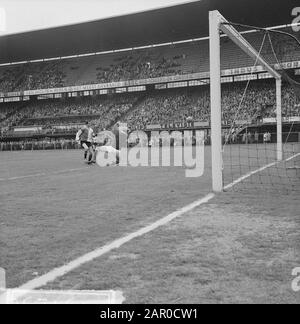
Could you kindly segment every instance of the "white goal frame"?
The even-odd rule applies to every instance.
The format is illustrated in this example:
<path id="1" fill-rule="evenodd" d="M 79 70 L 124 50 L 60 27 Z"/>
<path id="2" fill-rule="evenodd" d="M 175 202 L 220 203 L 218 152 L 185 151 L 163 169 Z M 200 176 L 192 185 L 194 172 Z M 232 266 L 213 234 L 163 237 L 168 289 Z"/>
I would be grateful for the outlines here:
<path id="1" fill-rule="evenodd" d="M 223 178 L 223 158 L 222 135 L 222 118 L 221 95 L 221 52 L 220 33 L 222 32 L 226 35 L 248 55 L 254 59 L 258 63 L 276 79 L 276 96 L 277 132 L 277 160 L 282 162 L 283 158 L 282 127 L 282 79 L 280 74 L 264 60 L 254 48 L 250 44 L 232 25 L 228 24 L 228 21 L 217 10 L 209 12 L 210 67 L 210 89 L 211 111 L 211 134 L 212 156 L 212 187 L 215 192 L 222 192 L 224 187 Z"/>

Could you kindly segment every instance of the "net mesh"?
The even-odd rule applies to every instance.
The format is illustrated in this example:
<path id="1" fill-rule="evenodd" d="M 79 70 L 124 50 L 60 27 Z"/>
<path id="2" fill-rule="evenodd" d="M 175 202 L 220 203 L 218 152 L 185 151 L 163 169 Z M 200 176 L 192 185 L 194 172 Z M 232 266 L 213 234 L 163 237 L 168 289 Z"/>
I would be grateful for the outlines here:
<path id="1" fill-rule="evenodd" d="M 223 72 L 222 87 L 222 107 L 223 141 L 224 178 L 225 188 L 233 190 L 256 190 L 286 192 L 297 191 L 300 187 L 300 64 L 300 47 L 299 36 L 289 28 L 282 30 L 255 30 L 234 24 L 234 27 L 239 30 L 243 29 L 243 36 L 259 54 L 255 60 L 246 55 L 233 41 L 226 37 L 222 37 L 221 46 L 221 64 Z M 273 77 L 265 72 L 258 62 L 258 57 L 261 57 L 282 75 L 282 108 L 283 130 L 283 143 L 284 159 L 280 163 L 277 159 L 277 130 L 276 107 L 276 83 Z M 225 76 L 228 70 L 239 69 L 243 68 L 243 74 L 232 77 Z M 241 180 L 238 185 L 231 187 L 227 185 L 237 180 Z M 233 58 L 228 60 L 228 56 Z"/>

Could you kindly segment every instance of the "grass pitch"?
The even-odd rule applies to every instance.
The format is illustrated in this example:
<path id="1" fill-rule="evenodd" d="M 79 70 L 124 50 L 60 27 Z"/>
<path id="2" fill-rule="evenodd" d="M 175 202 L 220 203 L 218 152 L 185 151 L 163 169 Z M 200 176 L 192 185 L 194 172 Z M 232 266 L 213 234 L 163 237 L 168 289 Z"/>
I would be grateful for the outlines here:
<path id="1" fill-rule="evenodd" d="M 285 302 L 300 303 L 300 295 L 291 291 L 292 269 L 300 266 L 299 215 L 299 191 L 293 189 L 286 194 L 270 180 L 270 174 L 286 179 L 281 169 L 276 166 L 248 182 L 242 188 L 219 195 L 207 204 L 192 211 L 164 227 L 135 240 L 116 250 L 65 275 L 43 288 L 58 289 L 91 289 L 96 290 L 119 289 L 124 291 L 127 303 L 168 303 Z M 127 234 L 135 231 L 208 194 L 211 190 L 210 148 L 206 148 L 205 173 L 201 178 L 186 179 L 184 168 L 103 168 L 86 166 L 81 160 L 82 151 L 19 152 L 0 152 L 0 266 L 7 270 L 7 284 L 9 288 L 17 287 L 47 272 Z M 249 159 L 249 148 L 242 150 L 237 146 L 225 154 L 225 183 L 273 160 L 273 152 Z M 274 191 L 268 192 L 262 183 L 268 179 Z M 297 173 L 290 178 L 297 184 Z"/>

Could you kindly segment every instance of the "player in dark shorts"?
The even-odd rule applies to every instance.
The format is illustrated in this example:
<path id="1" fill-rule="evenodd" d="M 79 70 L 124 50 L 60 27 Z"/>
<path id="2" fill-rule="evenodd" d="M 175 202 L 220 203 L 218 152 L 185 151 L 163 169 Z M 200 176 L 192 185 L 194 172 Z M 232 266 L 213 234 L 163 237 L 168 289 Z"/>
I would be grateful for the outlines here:
<path id="1" fill-rule="evenodd" d="M 89 127 L 89 123 L 87 121 L 86 124 L 80 129 L 76 135 L 76 141 L 80 143 L 80 145 L 84 150 L 84 160 L 87 160 L 88 158 L 88 163 L 91 163 L 93 160 L 93 156 L 94 156 L 93 152 L 92 143 L 93 130 Z"/>

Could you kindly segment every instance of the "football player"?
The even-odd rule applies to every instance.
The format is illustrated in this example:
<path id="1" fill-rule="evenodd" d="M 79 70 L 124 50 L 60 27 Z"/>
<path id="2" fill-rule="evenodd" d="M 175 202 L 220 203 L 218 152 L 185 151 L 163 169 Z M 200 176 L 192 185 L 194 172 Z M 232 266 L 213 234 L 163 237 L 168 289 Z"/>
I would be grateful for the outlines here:
<path id="1" fill-rule="evenodd" d="M 76 137 L 76 141 L 80 143 L 81 146 L 84 150 L 84 160 L 89 164 L 93 163 L 94 159 L 93 140 L 94 132 L 92 128 L 90 127 L 88 122 L 86 122 L 84 126 L 77 132 Z"/>
<path id="2" fill-rule="evenodd" d="M 102 144 L 98 149 L 97 147 L 97 151 L 103 152 L 107 154 L 110 154 L 115 157 L 115 163 L 111 165 L 119 165 L 120 159 L 120 152 L 121 148 L 120 137 L 123 136 L 126 138 L 126 146 L 127 144 L 127 128 L 122 126 L 120 122 L 117 122 L 112 128 L 111 133 L 113 133 L 115 141 L 109 136 L 105 137 Z"/>

